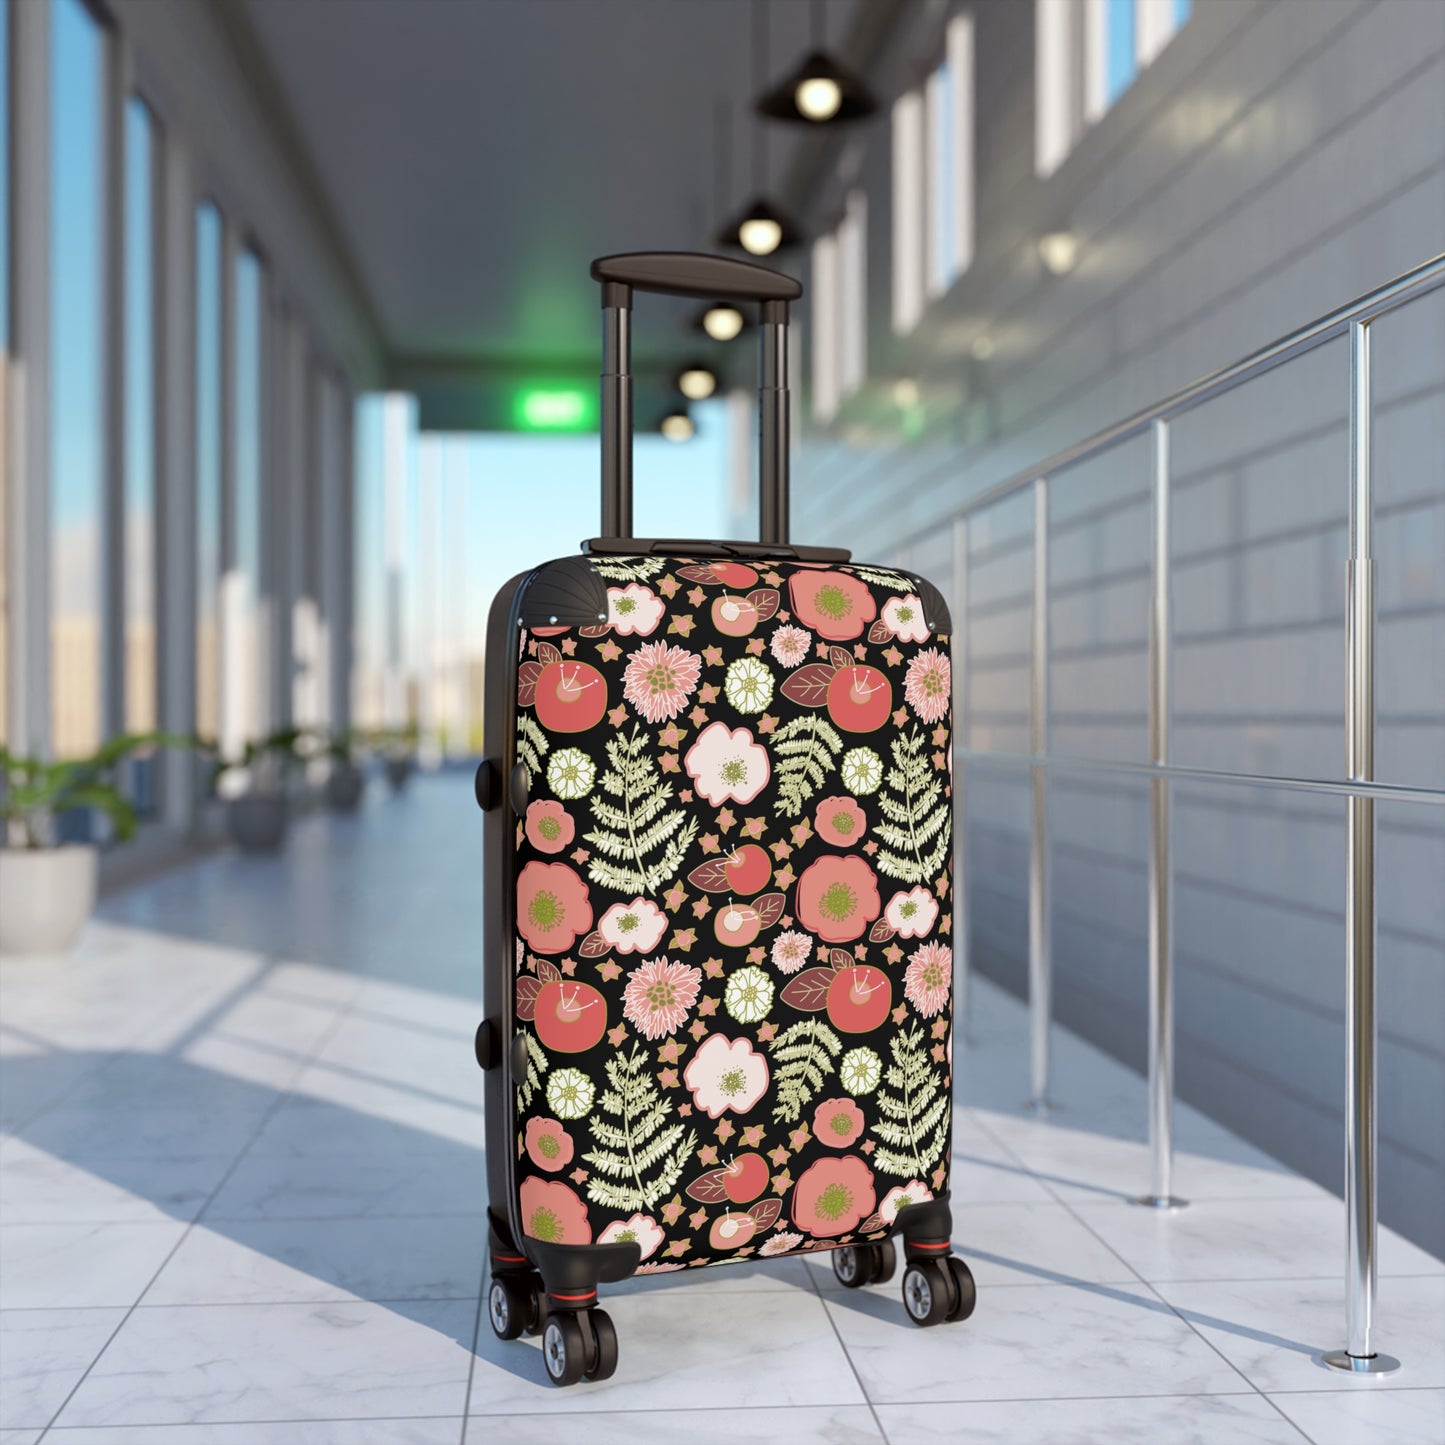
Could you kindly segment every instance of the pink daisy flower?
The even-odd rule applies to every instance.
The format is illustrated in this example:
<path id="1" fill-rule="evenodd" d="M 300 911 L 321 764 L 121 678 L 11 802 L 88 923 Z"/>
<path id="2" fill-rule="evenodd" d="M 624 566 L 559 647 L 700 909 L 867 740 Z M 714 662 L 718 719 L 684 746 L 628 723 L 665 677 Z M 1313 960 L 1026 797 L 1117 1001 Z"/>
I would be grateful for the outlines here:
<path id="1" fill-rule="evenodd" d="M 760 1257 L 769 1257 L 787 1253 L 794 1249 L 803 1242 L 803 1236 L 795 1232 L 782 1232 L 772 1236 L 758 1251 Z"/>
<path id="2" fill-rule="evenodd" d="M 663 642 L 644 644 L 630 658 L 624 674 L 624 697 L 650 722 L 654 723 L 671 719 L 682 711 L 697 685 L 701 667 L 701 657 L 682 648 Z"/>
<path id="3" fill-rule="evenodd" d="M 796 666 L 806 658 L 810 649 L 811 635 L 802 628 L 790 625 L 777 627 L 771 638 L 771 650 L 777 661 L 790 668 Z"/>
<path id="4" fill-rule="evenodd" d="M 914 952 L 905 975 L 905 996 L 923 1016 L 934 1017 L 946 1006 L 950 995 L 952 975 L 952 955 L 950 946 L 937 943 L 926 943 Z"/>
<path id="5" fill-rule="evenodd" d="M 931 724 L 940 720 L 948 710 L 951 694 L 951 665 L 947 654 L 935 648 L 930 648 L 914 657 L 908 667 L 905 680 L 905 696 L 907 701 L 924 721 Z"/>
<path id="6" fill-rule="evenodd" d="M 643 963 L 630 972 L 624 994 L 624 1017 L 634 1024 L 647 1039 L 655 1039 L 674 1033 L 684 1022 L 691 1007 L 696 1002 L 702 974 L 699 968 L 661 958 Z"/>
<path id="7" fill-rule="evenodd" d="M 781 933 L 773 942 L 771 950 L 771 962 L 784 974 L 794 974 L 808 962 L 814 946 L 812 936 L 795 930 Z"/>

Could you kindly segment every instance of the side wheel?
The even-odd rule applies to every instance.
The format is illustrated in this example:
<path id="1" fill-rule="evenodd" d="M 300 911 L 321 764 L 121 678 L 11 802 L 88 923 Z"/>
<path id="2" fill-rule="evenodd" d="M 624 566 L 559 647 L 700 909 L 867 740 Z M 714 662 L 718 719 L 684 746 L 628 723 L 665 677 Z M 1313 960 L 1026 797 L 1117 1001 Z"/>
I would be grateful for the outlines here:
<path id="1" fill-rule="evenodd" d="M 946 1317 L 949 1322 L 963 1321 L 970 1317 L 976 1307 L 977 1293 L 975 1281 L 967 1264 L 956 1256 L 949 1256 L 946 1262 L 954 1287 L 955 1297 L 953 1306 L 948 1312 Z"/>
<path id="2" fill-rule="evenodd" d="M 488 1293 L 488 1316 L 495 1335 L 501 1340 L 512 1340 L 522 1336 L 532 1308 L 532 1300 L 525 1284 L 507 1276 L 493 1276 Z"/>
<path id="3" fill-rule="evenodd" d="M 585 1376 L 588 1380 L 599 1381 L 611 1378 L 616 1371 L 618 1360 L 618 1342 L 615 1328 L 608 1314 L 600 1308 L 594 1308 L 587 1313 L 586 1322 L 592 1330 L 594 1348 Z"/>
<path id="4" fill-rule="evenodd" d="M 911 1261 L 905 1270 L 902 1285 L 902 1292 L 905 1309 L 912 1322 L 921 1327 L 928 1327 L 943 1322 L 947 1316 L 952 1300 L 951 1281 L 940 1264 L 936 1260 Z"/>
<path id="5" fill-rule="evenodd" d="M 546 1290 L 539 1275 L 532 1275 L 529 1284 L 531 1303 L 524 1332 L 530 1337 L 535 1337 L 543 1333 L 548 1315 Z"/>
<path id="6" fill-rule="evenodd" d="M 833 1250 L 831 1254 L 833 1269 L 837 1279 L 845 1288 L 856 1289 L 868 1284 L 873 1277 L 871 1254 L 867 1247 L 844 1246 Z"/>
<path id="7" fill-rule="evenodd" d="M 895 1245 L 890 1239 L 880 1244 L 871 1246 L 872 1260 L 871 1283 L 887 1283 L 895 1273 L 897 1259 Z"/>
<path id="8" fill-rule="evenodd" d="M 559 1387 L 571 1386 L 581 1380 L 586 1364 L 583 1329 L 574 1314 L 551 1315 L 544 1326 L 542 1352 L 546 1371 L 552 1383 Z"/>

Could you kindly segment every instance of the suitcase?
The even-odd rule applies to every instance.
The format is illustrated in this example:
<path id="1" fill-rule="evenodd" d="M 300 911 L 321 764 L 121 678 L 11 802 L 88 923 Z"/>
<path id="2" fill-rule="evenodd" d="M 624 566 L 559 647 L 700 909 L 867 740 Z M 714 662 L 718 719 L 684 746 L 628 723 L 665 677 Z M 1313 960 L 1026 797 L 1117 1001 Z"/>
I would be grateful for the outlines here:
<path id="1" fill-rule="evenodd" d="M 604 537 L 515 577 L 499 592 L 488 619 L 485 759 L 475 782 L 485 819 L 485 1014 L 475 1045 L 485 1079 L 491 1326 L 503 1340 L 540 1332 L 547 1375 L 558 1386 L 612 1375 L 619 1347 L 597 1287 L 632 1276 L 829 1249 L 837 1278 L 850 1288 L 892 1277 L 903 1239 L 905 1311 L 920 1326 L 968 1317 L 976 1297 L 968 1266 L 951 1255 L 951 700 L 948 609 L 936 587 L 909 573 L 851 562 L 849 552 L 788 543 L 786 319 L 799 282 L 750 263 L 684 252 L 603 257 L 591 267 L 603 290 L 602 460 Z M 635 289 L 760 305 L 760 542 L 634 539 L 631 526 L 630 312 Z"/>

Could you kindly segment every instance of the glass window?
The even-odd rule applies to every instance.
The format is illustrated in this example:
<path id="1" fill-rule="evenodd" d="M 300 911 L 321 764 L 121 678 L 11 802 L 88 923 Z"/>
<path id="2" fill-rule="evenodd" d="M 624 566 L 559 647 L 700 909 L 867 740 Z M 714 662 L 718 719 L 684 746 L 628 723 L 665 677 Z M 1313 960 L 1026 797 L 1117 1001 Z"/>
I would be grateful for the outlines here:
<path id="1" fill-rule="evenodd" d="M 101 741 L 101 626 L 104 412 L 103 386 L 104 218 L 103 73 L 105 34 L 80 0 L 56 0 L 52 8 L 51 72 L 50 435 L 52 553 L 51 598 L 51 747 L 59 759 L 92 751 Z"/>
<path id="2" fill-rule="evenodd" d="M 249 249 L 238 258 L 235 279 L 234 376 L 235 444 L 232 511 L 234 545 L 233 576 L 225 591 L 234 614 L 226 625 L 233 634 L 234 657 L 226 679 L 237 688 L 236 727 L 250 739 L 261 735 L 260 640 L 257 611 L 260 579 L 261 493 L 261 339 L 263 274 L 260 259 Z"/>
<path id="3" fill-rule="evenodd" d="M 924 238 L 923 211 L 926 185 L 924 108 L 922 93 L 913 90 L 898 98 L 892 110 L 893 293 L 892 314 L 894 331 L 901 335 L 911 331 L 922 315 L 924 300 Z"/>
<path id="4" fill-rule="evenodd" d="M 10 18 L 9 0 L 0 0 L 0 448 L 8 449 L 6 418 L 9 377 L 9 211 L 9 66 L 8 43 Z M 8 485 L 7 468 L 0 462 L 0 747 L 8 742 L 8 642 L 9 624 L 6 606 L 9 585 L 6 576 L 6 556 L 5 521 L 9 508 L 5 489 Z"/>
<path id="5" fill-rule="evenodd" d="M 221 470 L 222 448 L 221 411 L 221 317 L 222 225 L 220 212 L 207 201 L 198 207 L 196 221 L 196 466 L 197 583 L 196 726 L 202 738 L 217 739 L 219 728 L 219 635 L 218 604 L 221 556 Z"/>
<path id="6" fill-rule="evenodd" d="M 1108 0 L 1106 23 L 1107 32 L 1103 62 L 1105 77 L 1104 93 L 1106 106 L 1112 104 L 1134 79 L 1138 68 L 1135 31 L 1135 0 Z"/>

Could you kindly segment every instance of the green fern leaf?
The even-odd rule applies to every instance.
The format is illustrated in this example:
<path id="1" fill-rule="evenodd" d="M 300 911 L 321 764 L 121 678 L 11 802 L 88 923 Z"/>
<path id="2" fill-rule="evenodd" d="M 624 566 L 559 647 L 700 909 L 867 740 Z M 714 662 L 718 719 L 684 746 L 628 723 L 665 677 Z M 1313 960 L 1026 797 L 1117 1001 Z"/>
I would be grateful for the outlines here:
<path id="1" fill-rule="evenodd" d="M 609 1089 L 603 1094 L 588 1127 L 599 1147 L 581 1156 L 594 1170 L 586 1185 L 589 1199 L 615 1210 L 651 1210 L 674 1190 L 697 1146 L 696 1131 L 685 1131 L 667 1101 L 661 1097 L 651 1074 L 649 1054 L 634 1043 L 631 1053 L 610 1058 L 605 1067 Z"/>
<path id="2" fill-rule="evenodd" d="M 831 724 L 814 712 L 793 719 L 776 730 L 772 739 L 772 750 L 776 759 L 773 775 L 778 790 L 774 805 L 776 813 L 797 818 L 821 788 L 828 774 L 836 767 L 837 759 L 843 748 L 843 741 Z"/>
<path id="3" fill-rule="evenodd" d="M 931 879 L 947 860 L 952 838 L 952 810 L 937 769 L 933 768 L 925 735 L 916 727 L 906 736 L 895 737 L 891 746 L 893 762 L 875 802 L 882 819 L 874 823 L 871 830 L 881 845 L 873 861 L 879 873 L 907 883 L 920 883 Z"/>
<path id="4" fill-rule="evenodd" d="M 792 1025 L 777 1037 L 770 1051 L 773 1063 L 772 1084 L 778 1102 L 772 1117 L 778 1120 L 796 1123 L 806 1106 L 815 1099 L 836 1066 L 836 1061 L 842 1050 L 842 1043 L 834 1032 L 816 1019 L 809 1018 Z"/>
<path id="5" fill-rule="evenodd" d="M 923 1032 L 919 1026 L 893 1037 L 889 1044 L 894 1063 L 885 1071 L 885 1086 L 875 1095 L 875 1106 L 883 1116 L 870 1126 L 870 1132 L 889 1147 L 878 1148 L 871 1157 L 874 1170 L 900 1177 L 925 1179 L 947 1147 L 951 1122 L 951 1098 L 943 1087 L 942 1076 L 932 1068 Z"/>
<path id="6" fill-rule="evenodd" d="M 523 763 L 534 778 L 544 771 L 543 760 L 551 747 L 545 732 L 530 714 L 519 712 L 517 716 L 517 760 Z"/>

